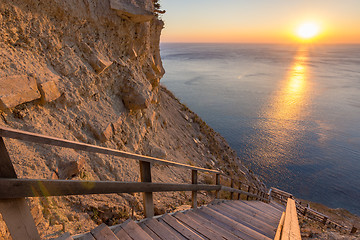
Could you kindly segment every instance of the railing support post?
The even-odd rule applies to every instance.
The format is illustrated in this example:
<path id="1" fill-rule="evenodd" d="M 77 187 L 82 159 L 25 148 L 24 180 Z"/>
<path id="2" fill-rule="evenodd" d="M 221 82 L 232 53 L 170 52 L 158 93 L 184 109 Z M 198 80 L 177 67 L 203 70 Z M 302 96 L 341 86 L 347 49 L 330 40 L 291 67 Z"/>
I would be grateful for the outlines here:
<path id="1" fill-rule="evenodd" d="M 192 191 L 192 208 L 196 209 L 197 207 L 197 191 Z M 198 182 L 198 171 L 196 170 L 192 170 L 192 184 L 197 184 Z"/>
<path id="2" fill-rule="evenodd" d="M 251 186 L 248 186 L 248 188 L 247 192 L 250 193 L 251 189 Z M 249 201 L 250 196 L 248 195 L 247 194 L 247 199 L 245 200 Z"/>
<path id="3" fill-rule="evenodd" d="M 220 180 L 220 174 L 216 174 L 216 185 L 221 185 Z M 220 199 L 220 191 L 218 190 L 216 190 L 216 199 Z"/>
<path id="4" fill-rule="evenodd" d="M 150 218 L 154 216 L 154 212 L 153 193 L 151 192 L 144 192 L 143 195 L 144 213 L 146 218 Z M 151 164 L 150 162 L 140 161 L 140 170 L 141 182 L 152 182 L 151 175 Z"/>
<path id="5" fill-rule="evenodd" d="M 230 200 L 233 200 L 234 198 L 234 192 L 230 192 Z M 231 188 L 234 188 L 234 181 L 235 180 L 231 179 Z"/>
<path id="6" fill-rule="evenodd" d="M 29 207 L 25 199 L 26 198 L 19 198 L 17 199 L 12 199 L 0 200 L 0 212 L 9 230 L 12 239 L 17 240 L 27 239 L 36 240 L 41 240 L 39 235 L 32 215 Z M 0 178 L 17 178 L 17 176 L 2 137 L 0 137 Z"/>
<path id="7" fill-rule="evenodd" d="M 239 182 L 239 186 L 238 189 L 241 190 L 242 190 L 242 182 Z M 238 200 L 241 200 L 241 193 L 238 193 Z"/>

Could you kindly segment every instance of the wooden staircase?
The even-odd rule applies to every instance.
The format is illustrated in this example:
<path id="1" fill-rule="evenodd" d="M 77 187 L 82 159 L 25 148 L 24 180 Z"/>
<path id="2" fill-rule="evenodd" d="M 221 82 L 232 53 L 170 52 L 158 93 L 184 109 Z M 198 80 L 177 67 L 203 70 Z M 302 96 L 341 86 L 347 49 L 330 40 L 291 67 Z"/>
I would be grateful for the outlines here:
<path id="1" fill-rule="evenodd" d="M 130 219 L 119 225 L 108 227 L 104 223 L 89 232 L 84 234 L 73 236 L 67 233 L 56 240 L 114 240 L 123 239 L 127 240 L 136 239 L 155 239 L 153 240 L 168 239 L 180 240 L 187 239 L 226 239 L 230 240 L 235 239 L 273 239 L 275 235 L 282 213 L 285 209 L 284 206 L 274 203 L 265 203 L 260 201 L 216 200 L 211 204 L 195 209 L 188 210 L 171 214 L 165 214 L 159 217 L 149 218 L 143 220 L 137 223 Z"/>

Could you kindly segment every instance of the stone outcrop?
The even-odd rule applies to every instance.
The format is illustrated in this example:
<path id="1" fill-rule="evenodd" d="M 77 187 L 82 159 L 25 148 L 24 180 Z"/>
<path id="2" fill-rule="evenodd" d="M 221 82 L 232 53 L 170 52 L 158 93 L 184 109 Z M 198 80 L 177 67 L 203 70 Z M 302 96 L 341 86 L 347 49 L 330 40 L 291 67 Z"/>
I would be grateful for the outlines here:
<path id="1" fill-rule="evenodd" d="M 151 21 L 155 16 L 153 12 L 145 9 L 138 6 L 137 2 L 139 2 L 139 0 L 138 1 L 132 0 L 110 0 L 110 5 L 112 9 L 116 11 L 119 16 L 123 16 L 128 17 L 132 21 L 140 23 L 143 22 Z"/>
<path id="2" fill-rule="evenodd" d="M 53 81 L 47 81 L 49 82 L 42 83 L 38 85 L 41 95 L 41 99 L 42 103 L 45 103 L 50 102 L 55 100 L 61 96 L 61 94 L 55 82 Z"/>
<path id="3" fill-rule="evenodd" d="M 38 90 L 36 81 L 34 78 L 24 75 L 17 75 L 13 76 L 5 77 L 0 78 L 0 110 L 4 110 L 12 108 L 20 104 L 35 100 L 41 97 L 39 90 Z"/>

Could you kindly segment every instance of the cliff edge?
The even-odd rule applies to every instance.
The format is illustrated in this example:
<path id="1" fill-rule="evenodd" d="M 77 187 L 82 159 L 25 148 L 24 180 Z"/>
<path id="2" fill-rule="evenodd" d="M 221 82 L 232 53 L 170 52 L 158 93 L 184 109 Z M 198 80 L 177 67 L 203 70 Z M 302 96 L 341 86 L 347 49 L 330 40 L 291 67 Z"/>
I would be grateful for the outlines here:
<path id="1" fill-rule="evenodd" d="M 160 80 L 165 72 L 162 65 L 159 47 L 160 35 L 165 23 L 154 13 L 154 2 L 150 0 L 47 0 L 0 0 L 0 125 L 70 140 L 78 141 L 204 167 L 217 169 L 253 186 L 265 187 L 241 162 L 223 138 L 209 127 L 194 113 L 176 99 L 170 92 L 160 85 Z M 29 143 L 15 140 L 4 139 L 18 176 L 22 178 L 139 181 L 139 167 L 136 161 Z M 134 211 L 134 218 L 142 218 L 142 207 L 140 194 L 111 194 L 107 195 L 33 198 L 29 200 L 38 228 L 44 238 L 66 231 L 73 234 L 86 231 L 102 222 L 112 225 L 126 219 Z M 157 215 L 172 210 L 178 206 L 188 203 L 191 193 L 178 192 L 155 194 L 154 199 Z M 189 182 L 192 174 L 181 169 L 162 166 L 153 166 L 153 182 Z M 6 226 L 0 218 L 0 238 L 10 238 Z M 198 181 L 209 183 L 215 177 L 203 174 Z M 211 193 L 202 193 L 200 201 L 207 202 L 212 199 Z"/>

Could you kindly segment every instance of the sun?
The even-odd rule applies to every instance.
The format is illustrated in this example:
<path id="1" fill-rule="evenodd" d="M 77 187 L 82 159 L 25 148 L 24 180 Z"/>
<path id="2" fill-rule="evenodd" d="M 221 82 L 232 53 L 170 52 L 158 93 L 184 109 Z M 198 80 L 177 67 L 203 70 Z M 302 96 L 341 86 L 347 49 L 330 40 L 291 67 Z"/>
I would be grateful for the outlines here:
<path id="1" fill-rule="evenodd" d="M 302 23 L 298 28 L 297 31 L 298 38 L 299 37 L 305 40 L 311 39 L 318 35 L 320 30 L 319 25 L 313 22 Z"/>

